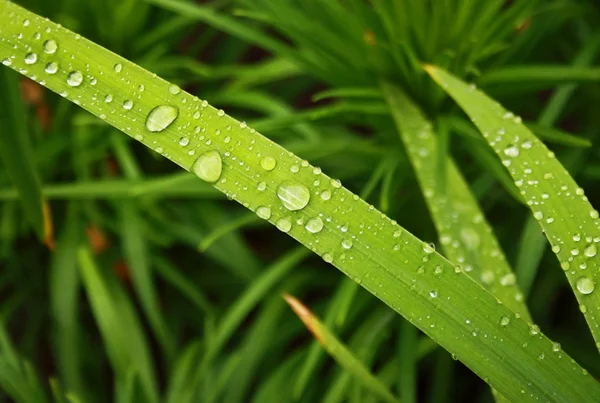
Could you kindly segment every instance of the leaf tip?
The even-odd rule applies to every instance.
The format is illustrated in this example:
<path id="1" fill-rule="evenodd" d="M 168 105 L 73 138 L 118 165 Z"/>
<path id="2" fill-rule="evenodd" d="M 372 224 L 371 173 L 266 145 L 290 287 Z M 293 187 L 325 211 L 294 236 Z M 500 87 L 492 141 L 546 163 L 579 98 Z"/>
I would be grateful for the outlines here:
<path id="1" fill-rule="evenodd" d="M 42 203 L 43 216 L 44 228 L 44 243 L 48 248 L 49 250 L 54 251 L 55 249 L 55 243 L 53 226 L 53 222 L 52 218 L 51 211 L 49 204 L 46 200 L 43 200 Z"/>
<path id="2" fill-rule="evenodd" d="M 301 302 L 293 296 L 287 293 L 283 293 L 282 296 L 284 299 L 309 330 L 319 342 L 324 343 L 324 340 L 321 333 L 319 329 L 318 322 L 315 317 L 313 313 Z"/>

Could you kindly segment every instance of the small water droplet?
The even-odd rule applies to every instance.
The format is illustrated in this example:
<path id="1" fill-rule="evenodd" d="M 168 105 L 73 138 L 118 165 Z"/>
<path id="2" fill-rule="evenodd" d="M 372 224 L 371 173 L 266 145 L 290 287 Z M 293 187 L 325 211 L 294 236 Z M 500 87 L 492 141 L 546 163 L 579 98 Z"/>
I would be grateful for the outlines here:
<path id="1" fill-rule="evenodd" d="M 312 233 L 316 233 L 320 232 L 323 228 L 323 223 L 321 219 L 317 217 L 308 220 L 305 226 L 306 230 L 307 230 Z"/>
<path id="2" fill-rule="evenodd" d="M 12 60 L 10 58 L 6 58 L 2 60 L 2 64 L 6 66 L 10 66 L 12 64 Z"/>
<path id="3" fill-rule="evenodd" d="M 579 292 L 585 295 L 591 294 L 594 290 L 595 287 L 594 280 L 591 279 L 587 277 L 581 277 L 576 281 L 576 286 Z"/>
<path id="4" fill-rule="evenodd" d="M 29 26 L 30 22 L 28 19 L 24 19 L 23 21 L 23 25 L 25 26 Z"/>
<path id="5" fill-rule="evenodd" d="M 113 101 L 113 96 L 111 94 L 107 94 L 104 99 L 106 103 L 109 103 Z"/>
<path id="6" fill-rule="evenodd" d="M 429 292 L 430 297 L 433 298 L 437 298 L 438 294 L 438 292 L 434 290 L 433 290 Z"/>
<path id="7" fill-rule="evenodd" d="M 45 53 L 49 54 L 53 54 L 57 51 L 58 47 L 58 45 L 56 41 L 52 40 L 48 40 L 44 42 L 43 47 Z"/>
<path id="8" fill-rule="evenodd" d="M 148 115 L 146 119 L 145 125 L 147 130 L 151 132 L 160 132 L 166 129 L 178 116 L 179 112 L 179 108 L 169 105 L 161 105 L 152 109 Z M 181 144 L 181 139 L 180 142 L 181 145 L 186 145 L 189 141 L 186 137 L 184 141 L 186 144 Z"/>
<path id="9" fill-rule="evenodd" d="M 537 212 L 534 212 L 534 218 L 539 221 L 543 219 L 543 213 L 539 211 L 535 211 Z"/>
<path id="10" fill-rule="evenodd" d="M 510 145 L 505 149 L 504 150 L 504 154 L 512 158 L 518 157 L 519 155 L 519 148 L 514 145 Z"/>
<path id="11" fill-rule="evenodd" d="M 553 342 L 552 345 L 552 349 L 554 352 L 558 352 L 561 350 L 561 346 L 560 343 L 556 342 Z"/>
<path id="12" fill-rule="evenodd" d="M 505 286 L 514 285 L 516 282 L 516 276 L 513 274 L 515 273 L 508 273 L 501 277 L 500 282 L 503 286 Z"/>
<path id="13" fill-rule="evenodd" d="M 584 252 L 585 256 L 589 257 L 593 257 L 596 256 L 597 252 L 596 246 L 593 244 L 589 244 L 584 250 Z"/>
<path id="14" fill-rule="evenodd" d="M 29 53 L 25 56 L 25 60 L 24 58 L 25 63 L 29 65 L 33 64 L 37 62 L 37 55 L 34 53 Z"/>
<path id="15" fill-rule="evenodd" d="M 279 186 L 277 190 L 277 195 L 287 209 L 292 211 L 301 210 L 307 205 L 310 199 L 310 193 L 307 187 L 298 182 L 288 181 L 284 181 Z"/>
<path id="16" fill-rule="evenodd" d="M 351 249 L 353 245 L 353 244 L 352 240 L 348 239 L 343 239 L 345 240 L 342 240 L 341 244 L 344 249 Z"/>
<path id="17" fill-rule="evenodd" d="M 58 67 L 57 63 L 51 62 L 47 64 L 45 68 L 45 72 L 49 74 L 54 74 L 58 71 Z"/>
<path id="18" fill-rule="evenodd" d="M 133 102 L 130 100 L 125 100 L 123 103 L 123 108 L 127 110 L 131 110 L 133 106 Z"/>
<path id="19" fill-rule="evenodd" d="M 257 185 L 257 189 L 260 191 L 264 191 L 265 190 L 267 186 L 265 182 L 259 182 Z"/>
<path id="20" fill-rule="evenodd" d="M 292 222 L 290 218 L 289 217 L 286 217 L 279 219 L 276 223 L 277 228 L 281 231 L 285 233 L 289 232 L 290 231 L 292 226 Z"/>
<path id="21" fill-rule="evenodd" d="M 67 83 L 72 87 L 76 87 L 80 86 L 83 81 L 83 76 L 81 72 L 79 71 L 71 71 L 67 76 Z"/>
<path id="22" fill-rule="evenodd" d="M 341 186 L 341 182 L 339 180 L 335 179 L 331 179 L 331 185 L 335 188 L 340 188 Z"/>
<path id="23" fill-rule="evenodd" d="M 209 183 L 214 183 L 218 181 L 222 173 L 222 162 L 220 154 L 215 149 L 201 154 L 194 163 L 192 167 L 192 172 L 205 181 Z"/>
<path id="24" fill-rule="evenodd" d="M 500 322 L 499 322 L 502 327 L 505 327 L 509 325 L 510 323 L 510 318 L 507 316 L 503 316 L 500 318 Z"/>
<path id="25" fill-rule="evenodd" d="M 327 190 L 325 190 L 320 193 L 320 195 L 321 199 L 326 200 L 324 201 L 330 200 L 331 196 L 331 191 Z"/>
<path id="26" fill-rule="evenodd" d="M 219 109 L 217 113 L 220 117 L 224 116 L 225 113 L 224 110 L 220 109 L 220 111 Z"/>
<path id="27" fill-rule="evenodd" d="M 274 158 L 270 156 L 265 156 L 267 157 L 262 158 L 260 162 L 261 167 L 265 170 L 270 171 L 271 171 L 276 167 L 277 163 L 277 162 Z"/>
<path id="28" fill-rule="evenodd" d="M 299 172 L 299 166 L 297 165 L 293 165 L 290 167 L 290 171 L 293 173 L 295 173 Z"/>
<path id="29" fill-rule="evenodd" d="M 332 263 L 333 261 L 333 255 L 330 253 L 324 253 L 322 257 L 324 261 L 328 263 Z"/>
<path id="30" fill-rule="evenodd" d="M 181 137 L 179 140 L 179 145 L 184 147 L 188 145 L 189 143 L 189 139 L 186 137 Z"/>
<path id="31" fill-rule="evenodd" d="M 267 220 L 271 217 L 271 209 L 267 206 L 261 206 L 256 209 L 256 215 L 260 218 Z"/>
<path id="32" fill-rule="evenodd" d="M 116 64 L 115 64 L 113 68 L 116 73 L 120 73 L 121 72 L 123 67 L 122 64 L 118 63 Z"/>
<path id="33" fill-rule="evenodd" d="M 430 254 L 434 252 L 435 252 L 435 246 L 433 243 L 429 243 L 423 242 L 422 244 L 423 250 L 425 253 Z"/>

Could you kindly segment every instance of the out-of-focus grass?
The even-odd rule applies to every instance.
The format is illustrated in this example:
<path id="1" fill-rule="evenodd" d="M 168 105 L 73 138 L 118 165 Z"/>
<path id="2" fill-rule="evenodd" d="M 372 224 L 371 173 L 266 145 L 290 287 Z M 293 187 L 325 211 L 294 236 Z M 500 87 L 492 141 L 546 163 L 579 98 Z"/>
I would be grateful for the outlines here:
<path id="1" fill-rule="evenodd" d="M 264 297 L 244 309 L 226 343 L 221 340 L 223 322 L 241 296 L 254 289 L 279 258 L 291 250 L 294 244 L 263 223 L 245 219 L 245 210 L 223 201 L 215 191 L 128 140 L 122 145 L 142 174 L 131 176 L 112 139 L 112 130 L 57 96 L 30 85 L 23 88 L 27 109 L 27 128 L 43 192 L 50 202 L 58 246 L 52 256 L 30 231 L 27 210 L 15 202 L 19 195 L 3 164 L 0 168 L 0 310 L 19 354 L 34 365 L 42 382 L 57 373 L 63 390 L 76 392 L 84 401 L 104 401 L 145 391 L 144 376 L 107 372 L 109 359 L 91 315 L 93 296 L 76 271 L 77 249 L 90 243 L 96 268 L 125 294 L 148 342 L 159 391 L 169 391 L 170 401 L 236 399 L 243 401 L 290 401 L 295 394 L 300 401 L 343 398 L 363 402 L 364 392 L 359 386 L 346 387 L 332 360 L 317 359 L 300 395 L 295 384 L 306 365 L 311 340 L 293 315 L 276 307 L 284 302 Z M 417 66 L 421 62 L 436 63 L 479 85 L 528 122 L 578 135 L 577 140 L 595 143 L 599 121 L 593 106 L 600 91 L 593 79 L 596 70 L 564 70 L 595 36 L 600 19 L 593 2 L 557 1 L 521 6 L 532 10 L 512 10 L 501 1 L 444 1 L 429 11 L 417 1 L 373 1 L 382 22 L 359 0 L 348 2 L 348 8 L 307 9 L 304 19 L 281 13 L 285 2 L 216 2 L 204 7 L 204 14 L 168 12 L 142 1 L 28 1 L 17 2 L 148 68 L 249 123 L 355 190 L 369 188 L 363 196 L 422 239 L 438 239 L 406 153 L 377 85 L 384 77 L 401 86 L 435 124 L 447 118 L 469 122 Z M 313 257 L 282 276 L 283 285 L 312 307 L 382 380 L 405 401 L 413 399 L 413 389 L 421 400 L 460 401 L 484 398 L 489 392 L 455 360 L 441 366 L 429 340 L 401 319 L 387 315 L 387 308 L 360 288 L 345 292 L 343 277 Z M 592 341 L 559 265 L 550 253 L 517 240 L 520 233 L 540 238 L 540 232 L 526 226 L 527 210 L 507 188 L 511 186 L 497 161 L 484 157 L 487 145 L 451 124 L 445 151 L 456 161 L 511 263 L 530 251 L 539 256 L 525 272 L 517 272 L 517 282 L 529 292 L 527 302 L 535 322 L 593 375 L 600 375 Z M 550 141 L 557 131 L 533 132 L 550 145 L 560 161 L 570 158 L 585 168 L 571 170 L 593 205 L 598 205 L 597 185 L 600 156 L 594 148 L 570 149 L 579 142 Z M 461 381 L 443 397 L 430 392 L 432 383 L 442 377 Z M 123 227 L 128 203 L 135 205 L 138 242 Z M 286 37 L 299 30 L 311 40 L 284 42 L 265 28 L 274 23 Z M 153 297 L 143 296 L 136 278 L 141 271 L 156 291 Z M 221 345 L 198 381 L 195 376 L 206 351 Z M 148 270 L 135 271 L 130 259 L 143 249 Z M 313 106 L 310 97 L 323 91 L 325 84 L 333 90 Z M 348 312 L 345 320 L 326 320 L 342 307 Z M 227 391 L 229 381 L 236 379 L 246 385 L 238 391 Z M 521 273 L 539 273 L 523 286 Z M 549 65 L 543 75 L 527 65 Z M 152 0 L 176 10 L 176 1 Z M 565 88 L 566 78 L 587 81 Z M 498 85 L 500 73 L 514 81 Z M 353 297 L 334 304 L 339 293 Z M 383 318 L 379 323 L 368 319 L 374 312 Z M 560 108 L 552 107 L 559 96 L 564 99 Z M 169 336 L 161 335 L 161 316 Z M 418 350 L 413 359 L 401 353 Z M 254 340 L 267 348 L 252 349 Z"/>

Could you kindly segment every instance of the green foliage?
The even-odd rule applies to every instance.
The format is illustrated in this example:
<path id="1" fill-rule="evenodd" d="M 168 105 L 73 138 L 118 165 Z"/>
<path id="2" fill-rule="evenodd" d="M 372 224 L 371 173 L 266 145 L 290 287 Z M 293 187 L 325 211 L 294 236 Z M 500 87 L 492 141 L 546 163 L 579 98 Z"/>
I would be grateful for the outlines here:
<path id="1" fill-rule="evenodd" d="M 0 0 L 0 62 L 28 77 L 20 79 L 1 65 L 0 111 L 0 314 L 7 329 L 0 336 L 0 400 L 43 401 L 50 395 L 58 402 L 133 401 L 206 402 L 283 401 L 369 402 L 399 396 L 402 402 L 489 400 L 489 391 L 451 355 L 511 400 L 594 401 L 600 368 L 588 327 L 596 334 L 597 256 L 590 256 L 600 231 L 590 212 L 598 205 L 597 101 L 600 16 L 591 1 L 561 0 L 519 2 L 459 0 L 248 1 L 119 0 L 22 0 L 17 3 L 69 29 L 59 27 L 6 1 Z M 336 336 L 330 358 L 280 300 L 281 293 L 294 293 L 324 319 L 321 328 Z M 482 137 L 518 114 L 526 122 L 503 127 L 511 144 Z M 437 65 L 438 76 L 452 85 L 439 87 L 423 70 L 423 64 Z M 51 221 L 57 232 L 56 250 L 51 253 L 37 238 L 51 244 Z M 536 146 L 513 152 L 504 150 L 527 140 Z M 550 255 L 539 222 L 559 259 Z M 488 95 L 473 90 L 462 81 L 473 82 Z M 542 140 L 555 152 L 549 158 Z M 446 94 L 457 100 L 466 116 Z M 306 246 L 297 245 L 282 230 Z"/>

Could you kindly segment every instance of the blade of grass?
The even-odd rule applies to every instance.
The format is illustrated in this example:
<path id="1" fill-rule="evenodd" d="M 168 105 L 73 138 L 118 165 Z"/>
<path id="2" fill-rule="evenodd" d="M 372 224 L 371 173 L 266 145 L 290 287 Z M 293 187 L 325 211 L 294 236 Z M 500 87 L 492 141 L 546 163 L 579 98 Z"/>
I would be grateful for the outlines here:
<path id="1" fill-rule="evenodd" d="M 314 336 L 335 360 L 342 367 L 350 373 L 371 392 L 377 395 L 384 401 L 397 403 L 398 401 L 391 393 L 364 365 L 309 309 L 294 297 L 288 294 L 284 294 L 284 298 Z"/>
<path id="2" fill-rule="evenodd" d="M 565 272 L 598 347 L 600 350 L 600 319 L 595 313 L 600 307 L 600 292 L 593 292 L 599 279 L 600 257 L 596 250 L 600 248 L 600 223 L 598 211 L 592 207 L 583 191 L 575 182 L 553 153 L 524 126 L 521 121 L 483 93 L 470 87 L 445 71 L 432 66 L 427 66 L 426 70 L 438 84 L 447 91 L 472 119 L 507 168 L 546 235 Z"/>
<path id="3" fill-rule="evenodd" d="M 481 77 L 477 84 L 483 86 L 500 85 L 504 85 L 508 83 L 525 83 L 529 85 L 534 84 L 548 86 L 572 82 L 587 82 L 600 80 L 600 68 L 577 66 L 526 65 L 527 66 L 518 66 L 512 65 L 489 71 Z"/>
<path id="4" fill-rule="evenodd" d="M 114 278 L 110 278 L 99 270 L 94 261 L 90 251 L 86 248 L 79 248 L 78 253 L 79 267 L 84 285 L 108 355 L 115 373 L 117 386 L 115 393 L 126 385 L 132 371 L 138 374 L 145 394 L 144 399 L 150 402 L 158 402 L 157 386 L 148 348 L 141 326 L 129 300 Z"/>
<path id="5" fill-rule="evenodd" d="M 564 399 L 592 400 L 600 388 L 590 376 L 582 375 L 578 366 L 552 352 L 552 342 L 538 332 L 532 340 L 530 326 L 526 321 L 513 317 L 513 312 L 437 253 L 431 247 L 407 232 L 317 169 L 235 120 L 186 93 L 177 91 L 166 82 L 126 60 L 14 4 L 0 3 L 0 60 L 9 59 L 9 67 L 45 78 L 44 85 L 58 93 L 66 91 L 66 96 L 99 117 L 166 156 L 185 169 L 190 169 L 201 156 L 199 163 L 204 168 L 209 155 L 212 166 L 216 160 L 215 152 L 221 155 L 221 177 L 199 175 L 212 182 L 216 188 L 253 210 L 263 206 L 271 208 L 270 222 L 309 247 L 404 316 L 457 357 L 506 397 L 513 400 Z M 147 114 L 160 105 L 174 107 L 181 112 L 173 124 L 167 124 L 159 133 L 150 131 L 154 126 Z M 43 52 L 43 42 L 34 38 L 34 32 L 44 32 L 44 40 L 53 39 L 59 44 L 60 52 L 53 56 Z M 322 231 L 313 234 L 304 228 L 305 222 L 320 215 L 326 218 Z M 74 87 L 67 82 L 67 76 L 73 71 L 78 82 L 76 71 L 82 72 L 83 83 Z M 46 64 L 56 60 L 61 63 L 60 74 L 46 74 Z M 33 64 L 24 63 L 28 52 L 36 52 L 37 61 Z M 270 160 L 263 160 L 267 155 L 275 160 L 275 169 L 268 170 Z M 108 94 L 114 96 L 111 103 L 98 103 Z M 201 123 L 204 134 L 195 134 L 193 128 Z M 183 136 L 191 141 L 185 146 L 179 145 Z M 192 117 L 202 109 L 202 121 Z M 346 222 L 349 226 L 347 233 L 339 230 Z M 258 184 L 265 181 L 265 191 L 258 190 Z M 304 198 L 307 193 L 313 195 L 305 206 Z M 303 209 L 292 210 L 296 204 L 302 202 Z M 542 366 L 538 359 L 542 353 L 546 357 Z M 522 347 L 524 339 L 530 339 L 527 348 Z M 317 192 L 326 192 L 324 197 L 313 196 Z M 287 194 L 297 195 L 297 200 L 287 198 Z M 95 85 L 91 85 L 89 76 L 96 78 Z M 476 300 L 478 309 L 474 312 L 472 303 Z M 529 394 L 522 396 L 521 389 L 527 389 Z M 419 265 L 424 267 L 423 274 L 418 271 Z M 143 84 L 143 97 L 139 92 Z"/>
<path id="6" fill-rule="evenodd" d="M 41 193 L 41 186 L 33 156 L 32 146 L 27 131 L 27 122 L 25 108 L 20 94 L 19 75 L 7 69 L 0 69 L 0 116 L 0 157 L 6 170 L 16 187 L 26 216 L 40 240 L 51 246 L 53 241 L 53 237 L 49 212 Z"/>

